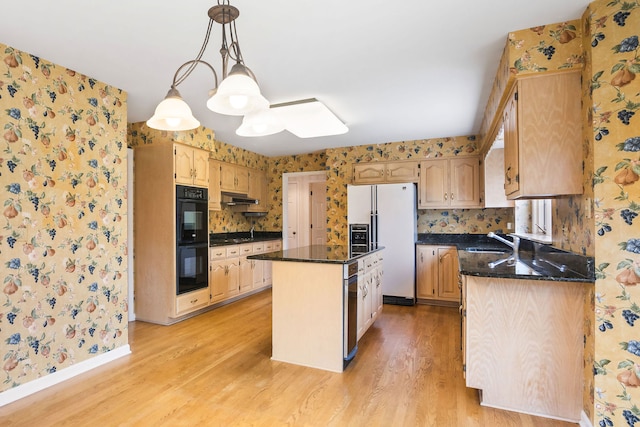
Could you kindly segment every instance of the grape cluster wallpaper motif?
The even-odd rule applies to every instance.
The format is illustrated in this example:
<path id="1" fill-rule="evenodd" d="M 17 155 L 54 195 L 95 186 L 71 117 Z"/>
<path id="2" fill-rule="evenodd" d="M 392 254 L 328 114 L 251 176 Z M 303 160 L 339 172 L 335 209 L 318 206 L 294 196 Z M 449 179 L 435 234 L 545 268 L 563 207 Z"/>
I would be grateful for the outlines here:
<path id="1" fill-rule="evenodd" d="M 126 93 L 87 76 L 0 43 L 0 146 L 0 189 L 2 208 L 0 239 L 2 293 L 0 297 L 0 353 L 3 377 L 0 391 L 4 391 L 122 346 L 128 344 L 127 267 L 127 194 Z"/>
<path id="2" fill-rule="evenodd" d="M 586 105 L 589 109 L 588 141 L 593 151 L 592 181 L 594 206 L 593 233 L 596 267 L 596 285 L 592 309 L 595 316 L 591 325 L 596 352 L 592 361 L 593 383 L 591 391 L 594 426 L 640 426 L 640 335 L 638 331 L 640 314 L 640 218 L 640 113 L 640 51 L 639 47 L 640 21 L 640 2 L 602 1 L 593 2 L 584 14 L 585 47 L 590 63 L 589 74 L 582 79 L 587 84 Z"/>

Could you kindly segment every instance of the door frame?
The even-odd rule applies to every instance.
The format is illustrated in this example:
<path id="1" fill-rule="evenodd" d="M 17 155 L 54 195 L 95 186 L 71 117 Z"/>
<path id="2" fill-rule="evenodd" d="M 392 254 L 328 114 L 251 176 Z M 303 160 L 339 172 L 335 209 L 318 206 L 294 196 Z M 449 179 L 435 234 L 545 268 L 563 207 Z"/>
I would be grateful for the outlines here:
<path id="1" fill-rule="evenodd" d="M 289 218 L 287 202 L 288 200 L 289 192 L 288 187 L 289 179 L 293 179 L 304 178 L 307 183 L 312 181 L 317 182 L 322 181 L 327 182 L 327 173 L 326 169 L 321 171 L 297 172 L 288 172 L 282 174 L 282 203 L 283 215 L 282 224 L 283 232 L 286 230 Z M 283 236 L 283 249 L 288 249 L 287 240 L 285 236 Z M 299 210 L 299 215 L 304 215 L 300 209 Z M 308 217 L 303 220 L 308 222 Z M 316 180 L 312 178 L 318 178 Z"/>

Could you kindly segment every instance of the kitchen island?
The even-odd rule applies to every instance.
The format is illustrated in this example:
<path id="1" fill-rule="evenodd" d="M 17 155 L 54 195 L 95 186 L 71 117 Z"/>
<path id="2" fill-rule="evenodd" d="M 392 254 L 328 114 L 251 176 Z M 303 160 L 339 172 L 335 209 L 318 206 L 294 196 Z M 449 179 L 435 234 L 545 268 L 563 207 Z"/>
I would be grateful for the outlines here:
<path id="1" fill-rule="evenodd" d="M 367 254 L 351 256 L 348 246 L 313 245 L 304 247 L 249 256 L 248 259 L 272 261 L 272 359 L 279 361 L 336 372 L 342 372 L 346 366 L 345 356 L 353 356 L 352 352 L 345 353 L 345 341 L 355 328 L 356 317 L 349 315 L 349 300 L 356 304 L 357 296 L 349 294 L 345 295 L 345 282 L 348 276 L 349 267 L 384 248 L 379 248 Z"/>

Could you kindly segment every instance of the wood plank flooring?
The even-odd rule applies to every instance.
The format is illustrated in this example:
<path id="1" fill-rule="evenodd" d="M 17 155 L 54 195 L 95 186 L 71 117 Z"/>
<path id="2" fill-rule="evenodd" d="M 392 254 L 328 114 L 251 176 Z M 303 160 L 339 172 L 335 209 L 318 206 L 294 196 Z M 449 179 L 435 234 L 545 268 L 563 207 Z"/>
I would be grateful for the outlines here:
<path id="1" fill-rule="evenodd" d="M 382 314 L 360 342 L 357 356 L 344 373 L 339 374 L 271 361 L 271 292 L 267 291 L 172 326 L 161 326 L 140 322 L 130 322 L 131 355 L 11 404 L 0 408 L 0 426 L 229 426 L 233 425 L 266 426 L 451 426 L 480 427 L 525 426 L 566 427 L 572 424 L 479 406 L 477 391 L 465 387 L 461 369 L 459 316 L 456 308 L 419 305 L 412 307 L 385 305 Z"/>

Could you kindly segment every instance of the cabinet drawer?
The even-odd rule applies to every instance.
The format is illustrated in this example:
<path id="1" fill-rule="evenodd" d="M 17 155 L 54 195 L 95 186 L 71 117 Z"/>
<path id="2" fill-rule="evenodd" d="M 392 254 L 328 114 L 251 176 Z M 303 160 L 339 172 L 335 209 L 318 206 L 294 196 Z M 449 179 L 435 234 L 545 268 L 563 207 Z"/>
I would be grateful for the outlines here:
<path id="1" fill-rule="evenodd" d="M 227 258 L 231 257 L 235 257 L 239 256 L 240 253 L 239 246 L 235 245 L 233 246 L 226 246 L 226 256 Z"/>
<path id="2" fill-rule="evenodd" d="M 176 315 L 180 315 L 184 314 L 203 308 L 207 306 L 209 302 L 209 288 L 203 288 L 203 289 L 195 291 L 185 294 L 177 296 L 176 301 Z"/>
<path id="3" fill-rule="evenodd" d="M 226 257 L 226 247 L 224 246 L 220 246 L 216 247 L 211 247 L 209 251 L 210 256 L 210 260 L 214 260 L 223 259 Z"/>
<path id="4" fill-rule="evenodd" d="M 264 252 L 265 248 L 265 246 L 264 242 L 260 242 L 258 243 L 254 243 L 253 246 L 252 250 L 254 254 L 258 254 Z"/>
<path id="5" fill-rule="evenodd" d="M 244 245 L 240 245 L 239 248 L 239 252 L 241 256 L 253 254 L 253 245 L 251 244 L 246 244 Z"/>

